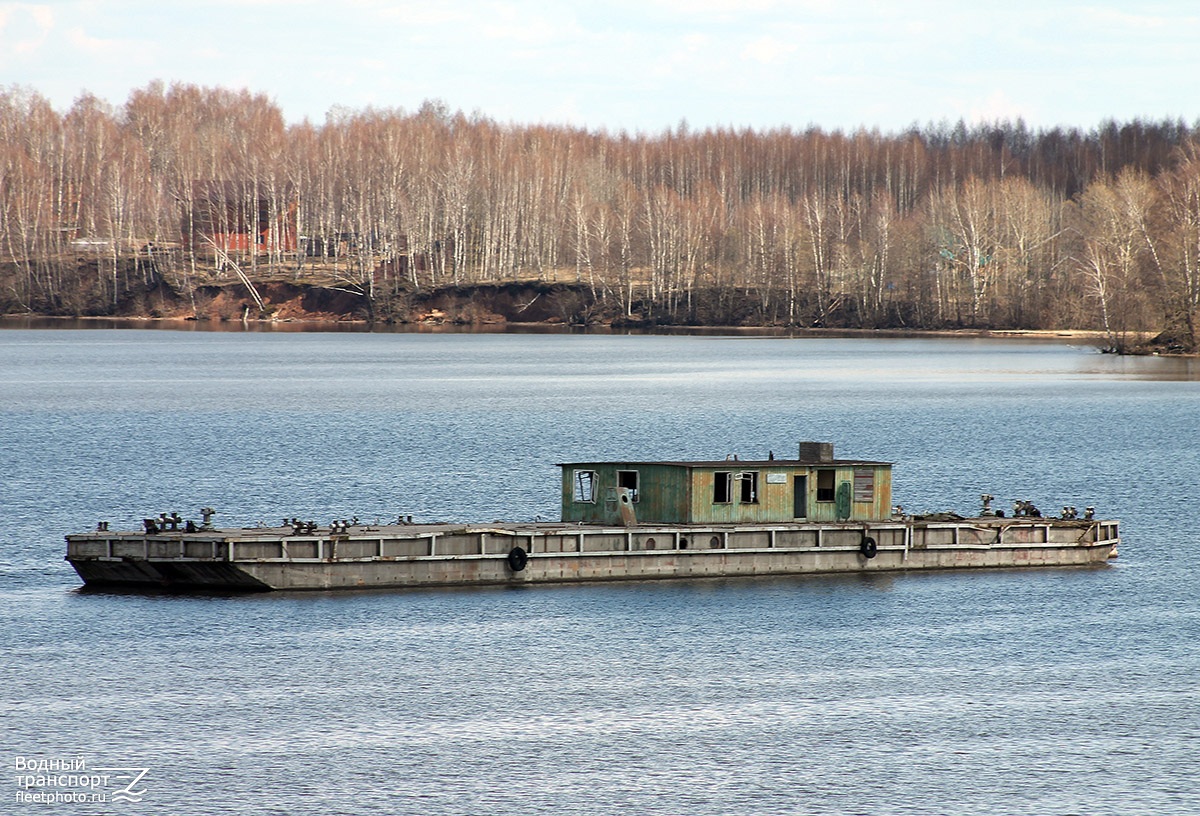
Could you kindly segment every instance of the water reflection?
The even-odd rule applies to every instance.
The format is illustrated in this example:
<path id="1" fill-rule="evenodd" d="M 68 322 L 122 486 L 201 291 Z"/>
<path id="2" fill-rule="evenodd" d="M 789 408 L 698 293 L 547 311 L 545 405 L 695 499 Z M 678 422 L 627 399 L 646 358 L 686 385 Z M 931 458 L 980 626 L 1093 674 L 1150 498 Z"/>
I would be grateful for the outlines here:
<path id="1" fill-rule="evenodd" d="M 1171 382 L 1194 381 L 1200 380 L 1200 358 L 1190 357 L 1158 356 L 1159 355 L 1122 357 L 1114 355 L 1105 355 L 1098 360 L 1091 360 L 1080 368 L 1080 373 L 1084 375 L 1108 378 L 1115 376 L 1130 379 Z"/>
<path id="2" fill-rule="evenodd" d="M 829 380 L 915 381 L 974 380 L 984 381 L 1052 376 L 1172 382 L 1200 381 L 1200 358 L 1150 355 L 1125 357 L 1099 353 L 1100 341 L 1069 335 L 1032 335 L 1008 332 L 984 337 L 896 331 L 806 330 L 767 327 L 742 329 L 687 327 L 647 330 L 569 327 L 558 325 L 371 325 L 359 323 L 205 321 L 115 318 L 62 318 L 38 316 L 0 316 L 0 331 L 152 330 L 203 335 L 357 335 L 482 336 L 495 337 L 544 336 L 608 338 L 642 337 L 795 342 L 800 359 L 781 346 L 766 354 L 719 354 L 710 362 L 711 351 L 694 346 L 655 346 L 650 354 L 625 346 L 611 351 L 614 368 L 604 374 L 666 383 L 694 378 L 696 367 L 705 368 L 705 376 L 730 375 L 740 379 L 820 375 Z M 1009 365 L 997 368 L 997 351 L 1004 351 Z M 539 376 L 545 376 L 545 366 L 532 366 Z M 524 356 L 512 355 L 505 362 L 518 363 Z M 721 371 L 733 358 L 735 369 Z M 0 346 L 22 343 L 8 338 Z M 52 331 L 40 340 L 54 342 Z M 597 352 L 611 353 L 605 346 L 597 346 Z"/>

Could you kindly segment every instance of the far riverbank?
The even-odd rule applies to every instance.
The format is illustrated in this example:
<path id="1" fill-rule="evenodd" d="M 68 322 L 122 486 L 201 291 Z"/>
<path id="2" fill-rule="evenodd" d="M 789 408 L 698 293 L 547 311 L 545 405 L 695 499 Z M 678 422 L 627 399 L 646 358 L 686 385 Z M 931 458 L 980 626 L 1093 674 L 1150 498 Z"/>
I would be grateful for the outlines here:
<path id="1" fill-rule="evenodd" d="M 0 315 L 0 329 L 149 329 L 173 331 L 263 332 L 371 332 L 394 333 L 524 333 L 531 334 L 546 333 L 684 335 L 707 336 L 917 338 L 921 337 L 1018 338 L 1063 342 L 1102 347 L 1106 340 L 1104 332 L 1085 330 L 975 329 L 946 329 L 942 330 L 898 329 L 814 328 L 765 326 L 616 326 L 605 324 L 583 326 L 554 322 L 513 322 L 466 323 L 439 321 L 423 321 L 415 323 L 386 323 L 355 319 L 288 318 L 204 319 L 175 317 L 10 315 Z M 1151 333 L 1139 333 L 1135 339 L 1139 342 L 1151 340 Z"/>

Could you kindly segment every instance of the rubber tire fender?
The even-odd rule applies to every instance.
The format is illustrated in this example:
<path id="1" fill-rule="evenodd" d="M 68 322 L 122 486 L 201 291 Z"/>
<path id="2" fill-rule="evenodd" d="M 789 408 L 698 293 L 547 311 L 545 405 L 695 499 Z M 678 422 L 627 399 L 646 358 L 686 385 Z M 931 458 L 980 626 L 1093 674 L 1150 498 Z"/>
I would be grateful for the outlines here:
<path id="1" fill-rule="evenodd" d="M 859 548 L 862 555 L 868 559 L 874 558 L 877 554 L 878 549 L 877 544 L 874 538 L 869 536 L 864 536 Z"/>
<path id="2" fill-rule="evenodd" d="M 520 572 L 525 569 L 528 561 L 528 554 L 521 546 L 515 546 L 509 552 L 507 556 L 507 561 L 508 565 L 513 572 Z"/>

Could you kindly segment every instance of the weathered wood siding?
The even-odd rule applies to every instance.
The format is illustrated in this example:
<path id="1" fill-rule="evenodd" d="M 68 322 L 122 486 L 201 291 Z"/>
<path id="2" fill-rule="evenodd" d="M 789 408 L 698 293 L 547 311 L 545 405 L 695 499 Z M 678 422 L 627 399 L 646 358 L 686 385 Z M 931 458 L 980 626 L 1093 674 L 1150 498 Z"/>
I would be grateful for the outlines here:
<path id="1" fill-rule="evenodd" d="M 848 520 L 855 521 L 887 520 L 891 514 L 891 466 L 813 466 L 782 463 L 773 467 L 738 468 L 736 463 L 730 463 L 730 467 L 705 467 L 692 469 L 691 511 L 689 521 L 693 523 L 756 523 L 790 521 L 794 520 L 796 476 L 806 477 L 806 519 L 813 521 L 838 521 L 836 501 L 818 501 L 817 470 L 834 470 L 834 496 L 841 484 L 848 484 L 849 495 L 854 496 L 854 471 L 871 471 L 871 501 L 851 501 Z M 715 475 L 720 472 L 742 473 L 747 471 L 756 472 L 758 485 L 756 501 L 748 503 L 743 502 L 735 479 L 730 503 L 714 503 Z"/>
<path id="2" fill-rule="evenodd" d="M 891 465 L 875 463 L 846 463 L 812 464 L 781 461 L 777 463 L 731 461 L 712 465 L 628 462 L 575 463 L 562 466 L 562 521 L 620 525 L 620 509 L 617 503 L 618 471 L 635 471 L 638 475 L 638 493 L 634 508 L 639 523 L 752 523 L 789 522 L 799 517 L 812 521 L 877 521 L 890 519 L 892 506 Z M 833 497 L 842 489 L 850 498 L 848 515 L 839 517 L 837 501 L 818 501 L 819 471 L 834 472 Z M 575 501 L 575 473 L 582 470 L 595 473 L 591 501 Z M 727 502 L 715 502 L 715 484 L 719 473 L 731 473 Z M 744 501 L 738 474 L 756 474 L 753 501 Z M 804 516 L 797 516 L 795 490 L 797 476 L 805 479 Z M 855 473 L 860 474 L 856 488 Z"/>
<path id="3" fill-rule="evenodd" d="M 740 523 L 791 520 L 793 516 L 793 500 L 792 473 L 795 468 L 783 466 L 769 469 L 740 468 L 736 462 L 731 462 L 729 467 L 713 468 L 697 468 L 692 470 L 692 501 L 690 522 L 699 523 Z M 736 475 L 743 472 L 757 472 L 757 494 L 755 502 L 747 503 L 741 501 L 740 490 Z M 733 473 L 735 477 L 732 481 L 730 503 L 714 503 L 715 475 L 723 472 Z M 775 474 L 777 479 L 782 479 L 782 483 L 771 483 L 768 474 Z"/>
<path id="4" fill-rule="evenodd" d="M 616 500 L 616 490 L 618 486 L 618 471 L 635 471 L 638 475 L 638 493 L 634 508 L 638 521 L 652 521 L 656 523 L 686 523 L 689 504 L 687 468 L 677 465 L 657 463 L 577 463 L 562 467 L 562 521 L 574 522 L 621 524 L 620 510 Z M 589 470 L 597 474 L 593 488 L 593 502 L 574 501 L 574 478 L 577 470 Z"/>
<path id="5" fill-rule="evenodd" d="M 809 469 L 808 488 L 809 496 L 807 520 L 819 522 L 839 521 L 836 501 L 817 501 L 818 481 L 817 471 L 831 469 L 835 470 L 834 483 L 834 496 L 846 484 L 851 496 L 855 497 L 854 480 L 854 471 L 873 470 L 873 497 L 871 501 L 851 501 L 849 521 L 887 520 L 891 517 L 892 499 L 891 466 L 838 465 L 834 467 L 813 466 Z"/>

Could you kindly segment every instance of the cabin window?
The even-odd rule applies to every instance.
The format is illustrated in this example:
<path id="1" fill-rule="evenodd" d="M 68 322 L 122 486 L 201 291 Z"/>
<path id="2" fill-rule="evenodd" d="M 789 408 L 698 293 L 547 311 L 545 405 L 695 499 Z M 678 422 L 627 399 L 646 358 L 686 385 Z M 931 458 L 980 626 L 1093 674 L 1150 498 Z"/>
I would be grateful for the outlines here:
<path id="1" fill-rule="evenodd" d="M 578 503 L 595 503 L 597 476 L 596 472 L 589 470 L 575 470 L 573 482 L 573 500 Z"/>
<path id="2" fill-rule="evenodd" d="M 870 503 L 874 501 L 874 469 L 855 469 L 853 473 L 853 498 L 854 502 Z"/>
<path id="3" fill-rule="evenodd" d="M 739 502 L 743 504 L 754 504 L 758 503 L 758 481 L 759 473 L 756 471 L 740 472 L 737 477 L 739 485 Z"/>
<path id="4" fill-rule="evenodd" d="M 816 500 L 819 502 L 835 502 L 835 475 L 836 471 L 832 469 L 819 469 L 817 472 L 817 487 Z"/>
<path id="5" fill-rule="evenodd" d="M 732 502 L 732 472 L 726 471 L 718 471 L 714 473 L 714 481 L 713 504 L 726 504 Z"/>
<path id="6" fill-rule="evenodd" d="M 639 472 L 635 470 L 616 470 L 618 488 L 627 488 L 630 492 L 631 501 L 635 502 L 639 502 Z"/>

